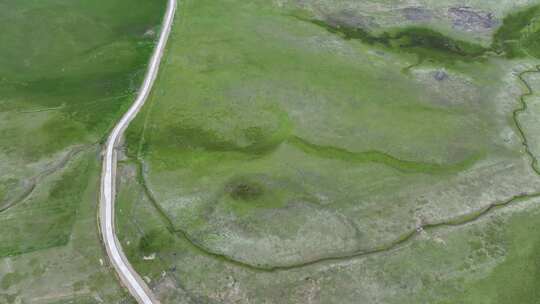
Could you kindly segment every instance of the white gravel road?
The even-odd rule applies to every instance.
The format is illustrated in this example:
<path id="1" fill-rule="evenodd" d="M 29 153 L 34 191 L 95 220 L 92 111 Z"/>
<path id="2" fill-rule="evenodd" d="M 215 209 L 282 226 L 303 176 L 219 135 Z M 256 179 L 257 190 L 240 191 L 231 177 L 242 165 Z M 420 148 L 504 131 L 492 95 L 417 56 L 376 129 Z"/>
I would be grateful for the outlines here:
<path id="1" fill-rule="evenodd" d="M 114 267 L 122 283 L 139 303 L 150 304 L 157 304 L 159 302 L 145 282 L 130 265 L 122 250 L 122 248 L 115 233 L 114 205 L 115 201 L 116 159 L 116 145 L 129 124 L 137 114 L 146 101 L 157 75 L 160 63 L 171 29 L 174 17 L 176 6 L 176 0 L 169 0 L 158 43 L 153 53 L 142 85 L 134 102 L 114 128 L 107 141 L 103 158 L 103 164 L 101 182 L 101 195 L 99 213 L 99 220 L 102 237 L 105 247 L 111 263 Z"/>

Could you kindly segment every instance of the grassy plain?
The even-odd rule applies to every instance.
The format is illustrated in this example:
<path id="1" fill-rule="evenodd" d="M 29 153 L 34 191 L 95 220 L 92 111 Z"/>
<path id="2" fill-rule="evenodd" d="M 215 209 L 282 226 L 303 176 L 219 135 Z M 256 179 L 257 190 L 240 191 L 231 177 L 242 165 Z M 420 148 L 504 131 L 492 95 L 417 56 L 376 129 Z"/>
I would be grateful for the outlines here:
<path id="1" fill-rule="evenodd" d="M 504 46 L 481 46 L 429 30 L 414 28 L 388 30 L 387 34 L 352 35 L 345 25 L 320 26 L 325 20 L 314 22 L 297 10 L 258 1 L 246 3 L 235 1 L 187 1 L 182 6 L 161 75 L 149 103 L 129 131 L 128 140 L 130 156 L 142 158 L 145 166 L 145 182 L 175 230 L 183 232 L 203 249 L 252 266 L 265 268 L 288 267 L 324 259 L 349 256 L 381 249 L 400 241 L 421 226 L 461 220 L 490 206 L 540 190 L 538 176 L 531 167 L 531 156 L 523 151 L 523 136 L 511 113 L 520 107 L 519 97 L 524 93 L 523 83 L 514 75 L 518 59 L 525 68 L 532 68 L 532 61 L 516 57 L 511 62 Z"/>
<path id="2" fill-rule="evenodd" d="M 144 72 L 165 7 L 166 1 L 104 1 L 27 0 L 23 1 L 1 1 L 0 6 L 0 98 L 0 211 L 0 303 L 117 303 L 129 301 L 105 263 L 106 259 L 100 246 L 96 224 L 96 209 L 99 174 L 99 145 L 111 127 L 131 102 Z"/>
<path id="3" fill-rule="evenodd" d="M 123 165 L 123 178 L 120 188 L 118 207 L 118 226 L 122 244 L 130 260 L 140 274 L 150 279 L 150 284 L 164 303 L 307 303 L 311 299 L 312 303 L 429 303 L 445 304 L 454 303 L 477 303 L 506 304 L 511 299 L 519 299 L 520 303 L 535 304 L 539 296 L 537 291 L 538 247 L 539 241 L 534 232 L 538 224 L 540 212 L 538 199 L 524 201 L 512 207 L 498 209 L 474 223 L 453 227 L 442 227 L 424 232 L 409 242 L 386 252 L 347 259 L 337 260 L 284 270 L 272 271 L 251 268 L 203 251 L 181 235 L 172 231 L 170 225 L 148 197 L 136 177 L 137 165 L 128 163 Z"/>
<path id="4" fill-rule="evenodd" d="M 488 6 L 477 1 L 443 3 L 427 1 L 425 7 L 436 20 L 445 9 L 444 21 L 455 27 L 426 27 L 434 22 L 408 22 L 406 27 L 372 18 L 379 27 L 362 26 L 369 12 L 378 18 L 383 7 L 400 16 L 406 8 L 391 1 L 365 1 L 335 16 L 330 1 L 207 1 L 182 1 L 162 70 L 148 103 L 129 129 L 127 140 L 129 158 L 119 198 L 119 232 L 131 260 L 166 302 L 247 303 L 506 303 L 502 300 L 519 296 L 523 303 L 537 303 L 537 276 L 531 273 L 516 279 L 514 290 L 503 290 L 505 280 L 526 267 L 535 268 L 537 239 L 525 235 L 536 223 L 539 177 L 532 165 L 539 145 L 536 135 L 534 98 L 527 91 L 536 87 L 534 72 L 537 61 L 534 42 L 537 7 L 515 7 L 507 0 Z M 481 28 L 484 17 L 494 22 Z"/>

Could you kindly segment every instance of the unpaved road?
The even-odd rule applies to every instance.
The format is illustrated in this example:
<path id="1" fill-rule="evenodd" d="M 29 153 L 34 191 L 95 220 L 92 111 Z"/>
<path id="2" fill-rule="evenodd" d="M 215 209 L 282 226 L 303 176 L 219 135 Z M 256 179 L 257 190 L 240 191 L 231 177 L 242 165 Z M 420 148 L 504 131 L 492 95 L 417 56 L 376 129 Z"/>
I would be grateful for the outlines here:
<path id="1" fill-rule="evenodd" d="M 115 187 L 116 173 L 116 153 L 115 148 L 119 140 L 122 136 L 125 130 L 144 104 L 149 94 L 158 72 L 160 63 L 164 50 L 173 22 L 176 5 L 176 0 L 169 0 L 158 43 L 155 48 L 148 66 L 144 81 L 133 104 L 116 125 L 112 131 L 107 141 L 103 158 L 103 164 L 101 180 L 101 191 L 99 213 L 99 221 L 102 238 L 109 258 L 122 283 L 139 303 L 146 304 L 157 304 L 159 302 L 144 281 L 135 271 L 129 263 L 115 234 L 114 213 Z"/>

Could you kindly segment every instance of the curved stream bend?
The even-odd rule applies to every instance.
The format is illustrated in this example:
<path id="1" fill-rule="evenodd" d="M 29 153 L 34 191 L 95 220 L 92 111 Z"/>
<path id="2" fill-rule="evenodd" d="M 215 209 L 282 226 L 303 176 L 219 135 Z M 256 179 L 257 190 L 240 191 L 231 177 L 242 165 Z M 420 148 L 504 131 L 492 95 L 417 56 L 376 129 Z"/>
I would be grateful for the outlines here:
<path id="1" fill-rule="evenodd" d="M 164 50 L 173 22 L 176 5 L 176 0 L 168 0 L 168 4 L 159 39 L 151 58 L 148 67 L 143 83 L 137 95 L 137 98 L 129 109 L 115 126 L 107 140 L 103 158 L 103 164 L 101 180 L 101 188 L 99 214 L 99 224 L 103 241 L 108 256 L 123 285 L 127 288 L 132 296 L 141 304 L 155 304 L 159 303 L 148 286 L 135 271 L 129 263 L 115 234 L 114 215 L 115 184 L 116 174 L 116 154 L 115 147 L 127 127 L 137 114 L 145 102 L 149 94 L 158 72 L 160 63 Z"/>

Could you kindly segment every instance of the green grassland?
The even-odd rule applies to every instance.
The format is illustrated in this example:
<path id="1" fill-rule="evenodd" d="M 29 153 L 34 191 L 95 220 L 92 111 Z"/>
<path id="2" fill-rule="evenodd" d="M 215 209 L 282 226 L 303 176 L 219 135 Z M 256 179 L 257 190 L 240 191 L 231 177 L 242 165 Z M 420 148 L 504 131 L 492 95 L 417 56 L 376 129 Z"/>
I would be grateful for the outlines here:
<path id="1" fill-rule="evenodd" d="M 119 188 L 119 234 L 130 259 L 141 273 L 151 279 L 151 285 L 166 303 L 495 303 L 518 297 L 522 303 L 537 303 L 536 238 L 530 235 L 537 220 L 540 182 L 536 160 L 538 154 L 537 119 L 538 58 L 535 42 L 538 6 L 513 7 L 507 0 L 488 6 L 477 1 L 426 2 L 425 7 L 433 12 L 447 7 L 452 23 L 473 11 L 484 17 L 493 12 L 493 26 L 484 30 L 444 27 L 430 26 L 430 22 L 384 23 L 392 18 L 377 15 L 385 8 L 397 8 L 391 12 L 402 13 L 395 1 L 366 1 L 349 8 L 346 21 L 332 15 L 332 1 L 189 1 L 181 2 L 162 69 L 148 103 L 127 131 L 128 162 L 124 163 L 124 179 Z M 372 12 L 378 27 L 362 26 L 361 19 Z M 532 269 L 512 282 L 512 289 L 505 290 L 506 280 L 528 268 Z"/>
<path id="2" fill-rule="evenodd" d="M 1 237 L 0 256 L 5 257 L 61 245 L 68 243 L 82 196 L 89 182 L 89 156 L 86 154 L 86 159 L 80 160 L 76 156 L 67 168 L 43 180 L 30 197 L 0 214 L 0 219 L 4 232 Z"/>
<path id="3" fill-rule="evenodd" d="M 539 177 L 531 166 L 532 154 L 524 149 L 525 136 L 519 118 L 523 105 L 519 99 L 528 89 L 516 73 L 516 64 L 522 64 L 521 71 L 534 69 L 534 58 L 512 53 L 503 32 L 521 32 L 526 23 L 514 25 L 512 14 L 503 20 L 490 46 L 484 46 L 418 27 L 390 28 L 385 32 L 373 33 L 339 24 L 328 25 L 308 12 L 258 1 L 185 1 L 181 6 L 162 71 L 150 100 L 128 132 L 128 150 L 131 157 L 140 158 L 144 164 L 141 178 L 174 230 L 185 235 L 202 249 L 249 266 L 268 269 L 292 267 L 321 260 L 352 256 L 386 248 L 407 238 L 419 227 L 462 221 L 497 204 L 534 194 L 540 190 Z"/>
<path id="4" fill-rule="evenodd" d="M 95 147 L 77 155 L 63 171 L 52 175 L 40 183 L 31 197 L 4 213 L 0 214 L 3 232 L 0 236 L 0 303 L 103 303 L 131 303 L 131 299 L 116 281 L 112 268 L 107 263 L 107 259 L 99 240 L 96 220 L 97 208 L 96 202 L 99 186 L 100 165 L 97 157 L 98 151 Z"/>
<path id="5" fill-rule="evenodd" d="M 20 156 L 29 162 L 62 150 L 74 142 L 99 141 L 131 99 L 152 47 L 153 37 L 150 32 L 157 32 L 163 6 L 159 1 L 141 1 L 137 4 L 127 1 L 112 1 L 105 3 L 90 1 L 20 1 L 15 3 L 3 4 L 0 22 L 3 29 L 0 67 L 2 74 L 0 85 L 2 100 L 1 109 L 17 119 L 34 118 L 26 112 L 45 110 L 52 112 L 45 118 L 37 119 L 36 123 L 12 123 L 5 127 L 7 132 L 0 143 L 3 154 Z M 136 8 L 126 10 L 129 5 Z M 20 140 L 14 140 L 15 136 L 20 136 Z"/>
<path id="6" fill-rule="evenodd" d="M 150 279 L 150 284 L 163 303 L 310 303 L 358 303 L 435 303 L 439 304 L 460 303 L 477 303 L 506 304 L 514 300 L 529 304 L 537 303 L 539 296 L 537 287 L 538 277 L 539 240 L 535 233 L 539 220 L 540 211 L 538 199 L 522 201 L 514 207 L 500 208 L 472 223 L 453 227 L 448 226 L 427 230 L 410 241 L 385 252 L 282 270 L 271 271 L 249 267 L 202 250 L 183 236 L 172 231 L 170 225 L 148 197 L 144 189 L 136 179 L 137 165 L 133 163 L 124 163 L 121 172 L 124 177 L 121 182 L 117 208 L 118 212 L 118 234 L 128 257 L 139 273 Z"/>
<path id="7" fill-rule="evenodd" d="M 13 1 L 0 4 L 0 24 L 2 31 L 0 56 L 0 129 L 3 134 L 0 138 L 0 156 L 2 173 L 0 177 L 1 193 L 0 208 L 4 209 L 28 191 L 31 178 L 37 176 L 60 159 L 66 151 L 76 145 L 98 143 L 104 138 L 108 130 L 133 98 L 134 93 L 141 78 L 157 32 L 164 4 L 159 1 L 141 1 L 137 3 L 126 1 L 109 1 L 105 3 L 90 1 Z M 136 8 L 126 10 L 130 5 Z"/>
<path id="8" fill-rule="evenodd" d="M 0 6 L 0 114 L 0 251 L 0 303 L 130 303 L 129 299 L 116 281 L 100 245 L 96 223 L 96 210 L 98 193 L 100 145 L 109 130 L 134 98 L 156 38 L 165 7 L 166 1 L 108 1 L 25 0 L 21 1 L 1 1 Z"/>
<path id="9" fill-rule="evenodd" d="M 535 1 L 487 3 L 479 0 L 425 1 L 422 7 L 407 1 L 292 1 L 182 0 L 166 55 L 152 96 L 127 132 L 127 160 L 121 163 L 117 212 L 118 234 L 127 256 L 164 303 L 496 303 L 538 303 L 539 241 L 534 233 L 539 217 L 540 178 L 536 159 L 540 154 L 538 115 L 539 9 Z M 0 134 L 0 245 L 0 303 L 132 303 L 115 280 L 99 242 L 95 220 L 99 170 L 99 143 L 132 100 L 142 76 L 166 1 L 25 0 L 0 4 Z"/>

